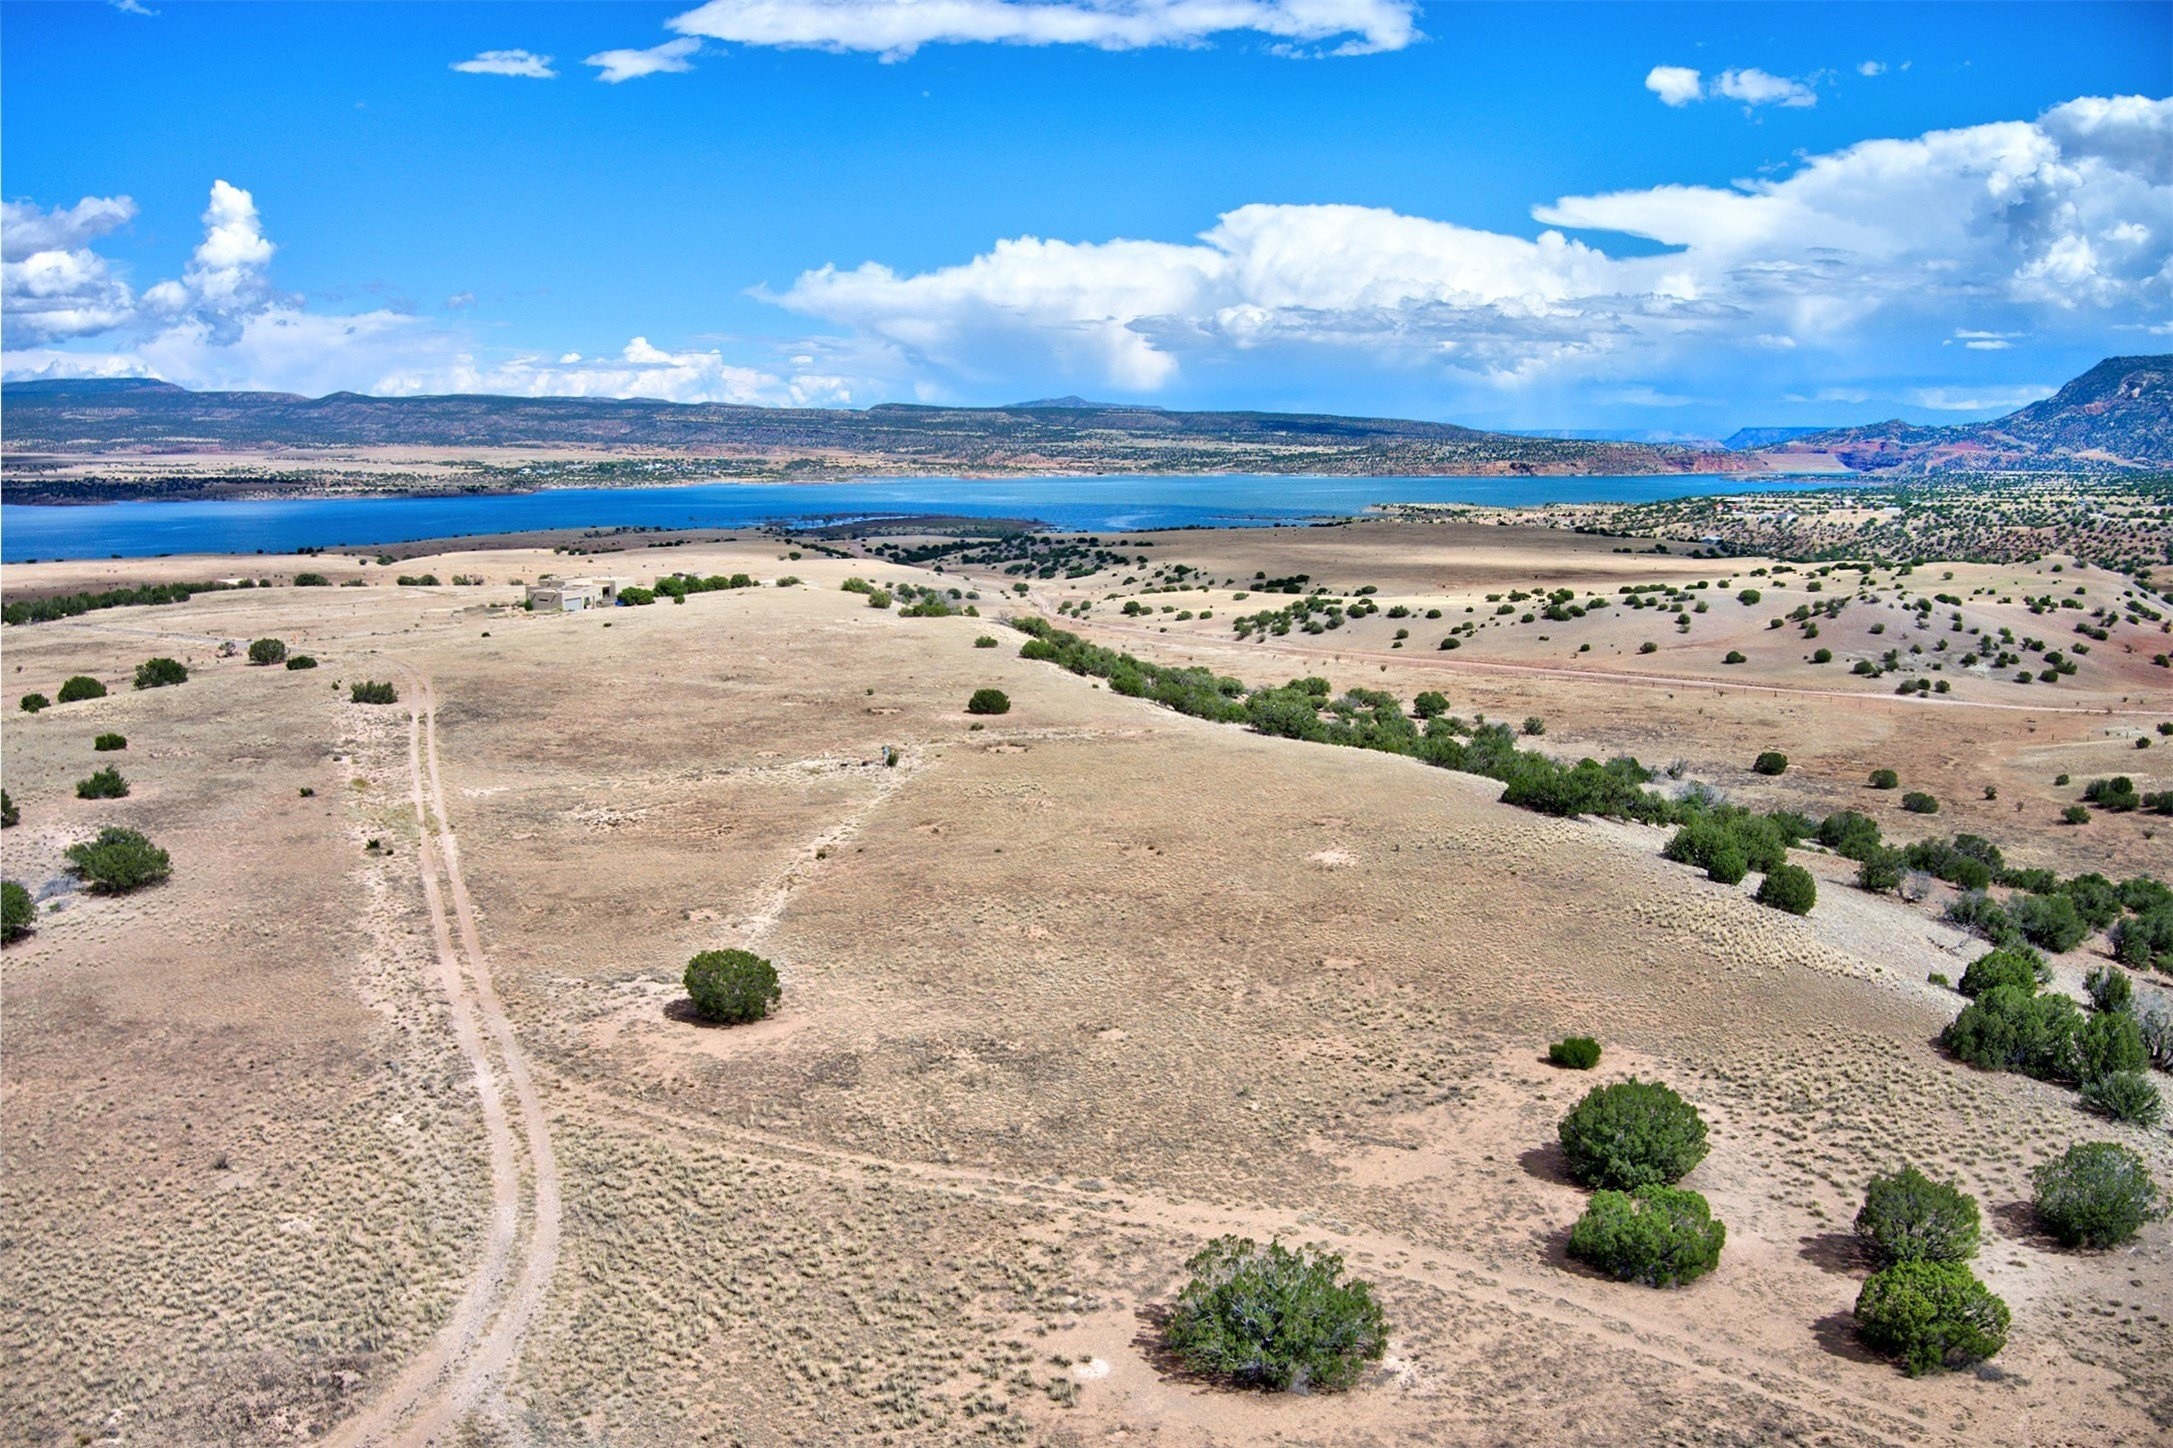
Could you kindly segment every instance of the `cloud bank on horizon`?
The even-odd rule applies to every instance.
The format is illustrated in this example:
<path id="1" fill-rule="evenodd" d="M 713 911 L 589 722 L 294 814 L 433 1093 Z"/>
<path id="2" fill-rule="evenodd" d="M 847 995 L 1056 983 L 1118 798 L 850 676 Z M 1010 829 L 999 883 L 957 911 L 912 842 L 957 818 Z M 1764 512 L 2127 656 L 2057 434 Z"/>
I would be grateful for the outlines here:
<path id="1" fill-rule="evenodd" d="M 197 387 L 630 396 L 777 404 L 1000 398 L 1098 388 L 1153 399 L 1204 375 L 1251 379 L 1263 399 L 1297 369 L 1435 380 L 1466 395 L 1562 385 L 1661 407 L 1748 359 L 1799 396 L 1844 403 L 1871 391 L 1812 387 L 1826 360 L 1879 344 L 2000 351 L 2022 336 L 2074 335 L 2146 351 L 2173 326 L 2173 101 L 2131 96 L 2075 98 L 2035 117 L 1870 141 L 1803 158 L 1786 174 L 1721 187 L 1675 184 L 1559 198 L 1530 207 L 1538 234 L 1526 237 L 1363 205 L 1257 203 L 1235 207 L 1190 240 L 1007 237 L 955 263 L 904 273 L 880 261 L 813 267 L 763 300 L 829 328 L 750 357 L 631 341 L 615 356 L 489 350 L 464 326 L 388 309 L 333 315 L 271 285 L 272 246 L 250 191 L 214 182 L 199 244 L 179 277 L 136 290 L 94 243 L 136 218 L 130 197 L 87 197 L 64 208 L 9 201 L 1 219 L 7 376 L 150 375 Z M 1975 389 L 1919 389 L 1910 399 L 1926 408 L 1981 412 L 2027 398 Z M 1609 250 L 1607 235 L 1644 243 Z"/>

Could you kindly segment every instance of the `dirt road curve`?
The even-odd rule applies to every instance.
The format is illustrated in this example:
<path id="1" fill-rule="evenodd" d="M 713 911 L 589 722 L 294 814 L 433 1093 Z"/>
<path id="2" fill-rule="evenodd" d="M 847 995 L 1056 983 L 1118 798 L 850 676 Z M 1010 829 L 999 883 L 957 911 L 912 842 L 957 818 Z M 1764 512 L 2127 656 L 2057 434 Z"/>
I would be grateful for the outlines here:
<path id="1" fill-rule="evenodd" d="M 561 1211 L 559 1180 L 545 1114 L 523 1054 L 492 983 L 445 803 L 435 732 L 435 696 L 429 680 L 404 667 L 400 672 L 409 702 L 409 789 L 417 819 L 419 868 L 433 933 L 438 973 L 458 1046 L 474 1071 L 491 1169 L 491 1222 L 482 1261 L 447 1323 L 430 1345 L 376 1401 L 334 1433 L 329 1441 L 342 1445 L 444 1443 L 471 1413 L 489 1414 L 503 1391 L 527 1328 L 547 1292 L 559 1251 Z M 514 1110 L 509 1118 L 501 1078 L 511 1089 Z"/>

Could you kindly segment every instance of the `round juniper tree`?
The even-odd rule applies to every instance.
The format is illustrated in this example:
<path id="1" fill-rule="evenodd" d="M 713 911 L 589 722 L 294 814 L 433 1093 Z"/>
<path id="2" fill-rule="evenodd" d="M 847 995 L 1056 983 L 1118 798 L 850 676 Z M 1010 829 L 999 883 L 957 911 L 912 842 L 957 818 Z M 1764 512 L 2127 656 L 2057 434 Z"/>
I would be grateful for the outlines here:
<path id="1" fill-rule="evenodd" d="M 1809 871 L 1799 866 L 1783 863 L 1766 873 L 1756 894 L 1757 903 L 1798 915 L 1807 915 L 1816 903 L 1816 883 Z"/>
<path id="2" fill-rule="evenodd" d="M 2117 1143 L 2100 1141 L 2073 1144 L 2063 1155 L 2039 1166 L 2032 1172 L 2034 1206 L 2039 1217 L 2056 1238 L 2069 1247 L 2099 1248 L 2116 1245 L 2133 1237 L 2142 1226 L 2165 1215 L 2168 1208 L 2160 1188 L 2140 1155 Z"/>
<path id="3" fill-rule="evenodd" d="M 160 656 L 149 659 L 139 665 L 134 674 L 133 687 L 139 690 L 176 685 L 185 682 L 189 676 L 188 668 L 178 661 L 169 657 Z"/>
<path id="4" fill-rule="evenodd" d="M 64 681 L 57 692 L 57 701 L 62 704 L 105 697 L 109 691 L 102 682 L 90 676 L 76 675 Z"/>
<path id="5" fill-rule="evenodd" d="M 1726 1235 L 1724 1224 L 1713 1219 L 1706 1199 L 1695 1191 L 1649 1184 L 1630 1192 L 1598 1190 L 1570 1234 L 1568 1254 L 1621 1280 L 1656 1287 L 1672 1287 L 1697 1279 L 1717 1266 Z"/>
<path id="6" fill-rule="evenodd" d="M 1916 1376 L 1964 1366 L 1998 1354 L 2005 1342 L 2011 1316 L 2004 1302 L 1983 1286 L 1963 1262 L 1910 1260 L 1886 1268 L 1871 1277 L 1859 1295 L 1854 1314 L 1865 1343 L 1875 1351 L 1897 1360 L 1908 1375 Z"/>
<path id="7" fill-rule="evenodd" d="M 684 975 L 684 984 L 699 1013 L 709 1021 L 730 1024 L 743 1024 L 763 1019 L 781 996 L 781 987 L 772 962 L 742 949 L 704 951 L 691 958 Z"/>
<path id="8" fill-rule="evenodd" d="M 282 663 L 286 657 L 287 649 L 283 641 L 276 638 L 261 638 L 251 642 L 248 647 L 248 657 L 252 665 L 267 666 Z"/>
<path id="9" fill-rule="evenodd" d="M 1953 1184 L 1931 1180 L 1910 1163 L 1893 1173 L 1872 1178 L 1854 1225 L 1855 1233 L 1880 1268 L 1906 1261 L 1964 1262 L 1977 1252 L 1981 1226 L 1977 1202 Z"/>
<path id="10" fill-rule="evenodd" d="M 966 712 L 975 715 L 1001 715 L 1009 712 L 1012 703 L 1003 691 L 990 687 L 974 690 L 966 705 Z"/>
<path id="11" fill-rule="evenodd" d="M 1345 1278 L 1342 1257 L 1321 1248 L 1292 1248 L 1231 1236 L 1215 1240 L 1186 1263 L 1191 1279 L 1180 1293 L 1165 1330 L 1168 1347 L 1192 1370 L 1248 1387 L 1301 1393 L 1338 1391 L 1350 1387 L 1386 1350 L 1385 1318 L 1366 1281 Z"/>
<path id="12" fill-rule="evenodd" d="M 1694 1168 L 1707 1153 L 1706 1128 L 1694 1107 L 1663 1084 L 1634 1079 L 1593 1088 L 1562 1120 L 1558 1133 L 1573 1177 L 1588 1187 L 1627 1191 L 1646 1185 L 1674 1183 Z"/>
<path id="13" fill-rule="evenodd" d="M 15 880 L 0 882 L 0 940 L 11 942 L 32 930 L 35 919 L 35 904 L 27 888 Z"/>

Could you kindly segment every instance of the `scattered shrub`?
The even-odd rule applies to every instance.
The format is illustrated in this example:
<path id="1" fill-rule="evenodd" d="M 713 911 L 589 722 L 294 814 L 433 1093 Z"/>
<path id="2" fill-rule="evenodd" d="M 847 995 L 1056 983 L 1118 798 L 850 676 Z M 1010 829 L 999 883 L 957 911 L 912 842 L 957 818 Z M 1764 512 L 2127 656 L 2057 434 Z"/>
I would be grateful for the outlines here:
<path id="1" fill-rule="evenodd" d="M 777 974 L 771 961 L 740 949 L 704 951 L 692 957 L 684 973 L 684 984 L 699 1013 L 709 1021 L 732 1024 L 748 1023 L 765 1018 L 782 993 Z"/>
<path id="2" fill-rule="evenodd" d="M 1712 1219 L 1708 1202 L 1696 1191 L 1648 1184 L 1628 1193 L 1612 1190 L 1597 1191 L 1570 1233 L 1568 1254 L 1621 1280 L 1656 1287 L 1671 1287 L 1694 1280 L 1716 1267 L 1725 1239 L 1725 1225 Z"/>
<path id="3" fill-rule="evenodd" d="M 2111 934 L 2115 957 L 2123 964 L 2135 968 L 2152 967 L 2173 975 L 2173 905 L 2160 905 L 2119 922 Z"/>
<path id="4" fill-rule="evenodd" d="M 169 855 L 135 830 L 108 826 L 92 840 L 73 845 L 64 852 L 72 870 L 94 890 L 106 893 L 123 893 L 167 879 L 172 869 Z"/>
<path id="5" fill-rule="evenodd" d="M 1876 821 L 1856 811 L 1841 810 L 1823 818 L 1815 833 L 1816 840 L 1842 857 L 1862 861 L 1881 845 L 1881 829 Z"/>
<path id="6" fill-rule="evenodd" d="M 2011 984 L 1988 988 L 1950 1023 L 1941 1034 L 1940 1045 L 1961 1062 L 1986 1070 L 2013 1071 L 2048 1080 L 2074 1079 L 2076 1037 L 2084 1022 L 2077 1004 L 2063 994 L 2035 995 Z"/>
<path id="7" fill-rule="evenodd" d="M 176 660 L 164 656 L 150 659 L 139 665 L 134 674 L 133 687 L 139 690 L 176 685 L 185 682 L 189 676 L 188 668 Z"/>
<path id="8" fill-rule="evenodd" d="M 966 712 L 975 715 L 1000 715 L 1008 713 L 1012 703 L 1003 691 L 990 687 L 974 690 L 966 705 Z"/>
<path id="9" fill-rule="evenodd" d="M 2145 1127 L 2157 1125 L 2162 1116 L 2162 1101 L 2156 1087 L 2141 1070 L 2122 1070 L 2086 1079 L 2081 1089 L 2081 1099 L 2085 1106 L 2111 1119 Z"/>
<path id="10" fill-rule="evenodd" d="M 2117 1142 L 2078 1142 L 2059 1157 L 2040 1165 L 2032 1173 L 2034 1205 L 2038 1216 L 2050 1232 L 2065 1246 L 2091 1248 L 2114 1246 L 2129 1239 L 2147 1223 L 2165 1215 L 2166 1206 L 2158 1186 L 2142 1158 Z"/>
<path id="11" fill-rule="evenodd" d="M 304 571 L 296 574 L 293 582 L 295 587 L 324 587 L 329 586 L 329 580 L 325 575 L 319 572 Z"/>
<path id="12" fill-rule="evenodd" d="M 1765 776 L 1778 776 L 1784 773 L 1790 762 L 1785 754 L 1775 751 L 1767 751 L 1759 754 L 1752 766 L 1753 772 Z"/>
<path id="13" fill-rule="evenodd" d="M 1629 1190 L 1648 1185 L 1671 1185 L 1692 1170 L 1707 1153 L 1705 1125 L 1694 1108 L 1666 1085 L 1632 1079 L 1592 1089 L 1562 1120 L 1558 1132 L 1573 1178 L 1588 1187 Z"/>
<path id="14" fill-rule="evenodd" d="M 877 588 L 867 591 L 867 604 L 869 608 L 881 610 L 890 608 L 894 602 L 893 595 L 887 590 Z"/>
<path id="15" fill-rule="evenodd" d="M 318 661 L 312 656 L 304 654 L 296 654 L 287 656 L 284 662 L 286 669 L 290 671 L 313 669 L 318 667 Z"/>
<path id="16" fill-rule="evenodd" d="M 2137 1018 L 2125 1012 L 2100 1012 L 2089 1015 L 2076 1034 L 2077 1067 L 2079 1076 L 2086 1082 L 2110 1074 L 2147 1069 L 2150 1063 Z"/>
<path id="17" fill-rule="evenodd" d="M 1422 720 L 1430 720 L 1446 714 L 1449 707 L 1449 699 L 1440 691 L 1423 691 L 1415 696 L 1413 703 L 1413 713 Z"/>
<path id="18" fill-rule="evenodd" d="M 260 638 L 249 643 L 247 652 L 251 665 L 266 666 L 281 663 L 287 657 L 287 648 L 283 641 L 275 638 Z"/>
<path id="19" fill-rule="evenodd" d="M 2088 926 L 2070 897 L 2064 894 L 2028 895 L 2013 903 L 2009 912 L 2015 926 L 2030 943 L 2055 953 L 2065 952 L 2080 944 L 2089 932 Z"/>
<path id="20" fill-rule="evenodd" d="M 1731 650 L 1724 656 L 1723 663 L 1727 665 L 1739 664 L 1747 661 L 1746 657 L 1741 651 Z"/>
<path id="21" fill-rule="evenodd" d="M 1871 772 L 1868 783 L 1872 789 L 1890 790 L 1899 787 L 1899 778 L 1897 772 L 1891 769 L 1878 769 Z"/>
<path id="22" fill-rule="evenodd" d="M 81 799 L 106 799 L 126 797 L 130 791 L 128 784 L 116 768 L 109 766 L 97 771 L 76 784 L 76 796 Z"/>
<path id="23" fill-rule="evenodd" d="M 2069 825 L 2080 825 L 2090 822 L 2090 810 L 2085 806 L 2077 804 L 2064 807 L 2060 815 L 2061 823 Z"/>
<path id="24" fill-rule="evenodd" d="M 11 880 L 0 882 L 0 941 L 11 943 L 32 930 L 35 920 L 35 904 L 27 888 L 18 882 Z"/>
<path id="25" fill-rule="evenodd" d="M 351 685 L 350 700 L 354 704 L 383 705 L 398 703 L 399 694 L 392 682 L 362 681 Z"/>
<path id="26" fill-rule="evenodd" d="M 62 704 L 105 697 L 109 691 L 102 682 L 89 676 L 77 675 L 64 681 L 57 692 L 57 701 Z"/>
<path id="27" fill-rule="evenodd" d="M 34 714 L 51 706 L 51 702 L 43 693 L 31 692 L 20 697 L 19 706 L 23 712 Z"/>
<path id="28" fill-rule="evenodd" d="M 2010 1321 L 2009 1309 L 1961 1261 L 1902 1261 L 1873 1275 L 1861 1291 L 1854 1312 L 1861 1337 L 1872 1350 L 1897 1360 L 1908 1375 L 1916 1376 L 1969 1365 L 1997 1354 L 2003 1348 Z"/>
<path id="29" fill-rule="evenodd" d="M 4 789 L 0 789 L 0 828 L 13 827 L 19 823 L 20 817 L 19 809 L 6 793 Z"/>
<path id="30" fill-rule="evenodd" d="M 2034 949 L 2018 945 L 1998 948 L 1976 959 L 1965 970 L 1958 988 L 1961 994 L 1974 999 L 1993 987 L 2003 985 L 2016 987 L 2031 995 L 2051 979 L 2051 969 Z"/>
<path id="31" fill-rule="evenodd" d="M 105 732 L 94 737 L 93 746 L 94 752 L 108 752 L 127 749 L 127 740 L 125 736 L 115 732 Z"/>
<path id="32" fill-rule="evenodd" d="M 1756 893 L 1757 903 L 1801 916 L 1809 913 L 1816 901 L 1816 883 L 1809 871 L 1799 866 L 1784 863 L 1767 872 Z"/>
<path id="33" fill-rule="evenodd" d="M 1859 888 L 1872 893 L 1888 893 L 1898 890 L 1903 881 L 1906 859 L 1904 853 L 1881 847 L 1866 855 L 1859 864 L 1856 882 Z"/>
<path id="34" fill-rule="evenodd" d="M 1342 1257 L 1315 1247 L 1286 1248 L 1278 1241 L 1263 1247 L 1248 1239 L 1231 1236 L 1215 1240 L 1186 1263 L 1192 1278 L 1179 1294 L 1166 1329 L 1167 1346 L 1193 1371 L 1270 1391 L 1331 1392 L 1348 1388 L 1386 1351 L 1385 1319 L 1366 1281 L 1345 1278 Z"/>
<path id="35" fill-rule="evenodd" d="M 1590 1037 L 1575 1036 L 1552 1043 L 1548 1050 L 1548 1059 L 1551 1064 L 1569 1069 L 1586 1070 L 1596 1066 L 1601 1056 L 1601 1048 L 1598 1042 Z"/>
<path id="36" fill-rule="evenodd" d="M 1893 1173 L 1872 1178 L 1854 1225 L 1855 1233 L 1880 1269 L 1905 1261 L 1962 1262 L 1976 1254 L 1981 1226 L 1977 1201 L 1953 1184 L 1931 1180 L 1910 1163 Z"/>
<path id="37" fill-rule="evenodd" d="M 980 635 L 974 641 L 974 647 L 978 649 L 995 648 L 999 646 L 999 642 L 994 636 Z"/>
<path id="38" fill-rule="evenodd" d="M 1936 814 L 1939 808 L 1938 801 L 1931 794 L 1919 791 L 1904 793 L 1900 805 L 1907 812 L 1926 815 Z"/>

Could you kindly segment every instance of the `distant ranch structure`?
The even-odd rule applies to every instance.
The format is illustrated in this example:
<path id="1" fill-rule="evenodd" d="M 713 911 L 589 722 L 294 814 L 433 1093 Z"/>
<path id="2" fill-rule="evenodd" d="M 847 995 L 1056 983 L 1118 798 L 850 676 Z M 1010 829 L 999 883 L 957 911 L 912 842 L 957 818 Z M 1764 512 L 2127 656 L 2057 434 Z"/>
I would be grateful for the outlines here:
<path id="1" fill-rule="evenodd" d="M 526 605 L 532 611 L 573 613 L 601 607 L 617 606 L 620 591 L 629 585 L 630 580 L 617 577 L 552 579 L 529 585 L 526 590 Z"/>

